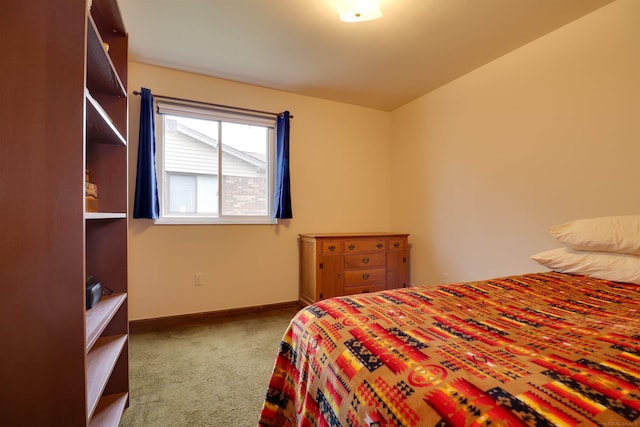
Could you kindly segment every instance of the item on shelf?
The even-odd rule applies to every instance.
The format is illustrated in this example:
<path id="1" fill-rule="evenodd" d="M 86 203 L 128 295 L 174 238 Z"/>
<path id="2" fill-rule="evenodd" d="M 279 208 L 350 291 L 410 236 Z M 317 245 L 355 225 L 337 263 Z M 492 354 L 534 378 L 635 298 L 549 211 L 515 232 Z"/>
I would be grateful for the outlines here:
<path id="1" fill-rule="evenodd" d="M 86 212 L 98 212 L 98 199 L 92 196 L 85 196 L 85 200 Z"/>
<path id="2" fill-rule="evenodd" d="M 86 182 L 85 185 L 85 195 L 95 197 L 97 200 L 98 196 L 97 191 L 97 187 L 95 184 L 88 182 Z"/>
<path id="3" fill-rule="evenodd" d="M 85 172 L 85 208 L 86 212 L 98 212 L 98 194 L 97 185 L 89 182 L 89 172 L 87 169 Z"/>
<path id="4" fill-rule="evenodd" d="M 103 287 L 101 283 L 96 280 L 94 276 L 88 276 L 86 283 L 86 309 L 90 309 L 96 305 L 99 301 L 102 295 L 103 291 Z"/>

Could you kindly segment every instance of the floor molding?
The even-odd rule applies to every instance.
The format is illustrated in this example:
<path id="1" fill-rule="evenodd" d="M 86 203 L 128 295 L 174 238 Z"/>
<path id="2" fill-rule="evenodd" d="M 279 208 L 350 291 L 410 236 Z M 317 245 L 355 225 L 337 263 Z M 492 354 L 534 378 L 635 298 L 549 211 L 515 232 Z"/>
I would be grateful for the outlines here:
<path id="1" fill-rule="evenodd" d="M 287 302 L 231 309 L 207 312 L 195 313 L 147 319 L 130 320 L 129 325 L 129 333 L 141 333 L 159 330 L 169 327 L 173 327 L 181 325 L 187 325 L 191 323 L 202 323 L 212 321 L 220 321 L 232 319 L 234 317 L 276 310 L 289 309 L 299 309 L 298 301 Z"/>

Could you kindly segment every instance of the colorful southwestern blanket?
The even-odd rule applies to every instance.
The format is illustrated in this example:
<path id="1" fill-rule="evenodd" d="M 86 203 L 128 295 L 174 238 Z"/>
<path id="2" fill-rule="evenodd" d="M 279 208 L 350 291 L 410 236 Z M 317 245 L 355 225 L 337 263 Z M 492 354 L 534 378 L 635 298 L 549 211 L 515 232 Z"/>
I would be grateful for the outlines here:
<path id="1" fill-rule="evenodd" d="M 291 322 L 282 340 L 259 419 L 259 426 L 522 426 L 640 426 L 640 286 L 552 272 L 433 287 L 418 287 L 324 300 L 302 309 Z"/>

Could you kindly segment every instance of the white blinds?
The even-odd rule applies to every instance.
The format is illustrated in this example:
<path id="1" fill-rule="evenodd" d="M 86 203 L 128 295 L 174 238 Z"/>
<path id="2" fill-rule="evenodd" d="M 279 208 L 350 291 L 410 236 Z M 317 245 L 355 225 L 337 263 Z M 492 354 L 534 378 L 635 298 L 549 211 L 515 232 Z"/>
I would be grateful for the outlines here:
<path id="1" fill-rule="evenodd" d="M 161 98 L 155 100 L 158 113 L 171 115 L 196 117 L 201 119 L 240 123 L 275 128 L 276 117 L 272 114 L 249 111 L 245 111 L 231 107 L 218 106 L 211 104 L 183 101 L 166 100 Z"/>

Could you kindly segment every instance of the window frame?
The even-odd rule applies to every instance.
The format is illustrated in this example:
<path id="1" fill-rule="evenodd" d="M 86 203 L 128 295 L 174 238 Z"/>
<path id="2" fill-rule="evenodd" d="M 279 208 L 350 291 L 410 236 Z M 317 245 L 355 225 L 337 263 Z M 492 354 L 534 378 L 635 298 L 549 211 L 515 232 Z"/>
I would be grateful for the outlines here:
<path id="1" fill-rule="evenodd" d="M 275 185 L 276 139 L 276 117 L 272 115 L 265 115 L 257 113 L 238 111 L 216 107 L 210 107 L 184 101 L 177 102 L 154 99 L 154 112 L 156 140 L 156 162 L 158 193 L 160 208 L 160 216 L 155 220 L 155 224 L 177 224 L 181 225 L 200 224 L 212 225 L 272 224 L 277 224 L 277 218 L 273 217 L 273 201 Z M 267 211 L 265 215 L 235 215 L 223 214 L 222 203 L 221 199 L 223 182 L 222 147 L 224 142 L 217 144 L 218 156 L 218 212 L 217 216 L 196 213 L 185 215 L 166 212 L 166 200 L 168 187 L 165 183 L 165 140 L 164 133 L 166 115 L 181 116 L 191 118 L 260 126 L 268 128 L 266 161 Z M 221 141 L 222 125 L 218 125 L 218 141 Z"/>

